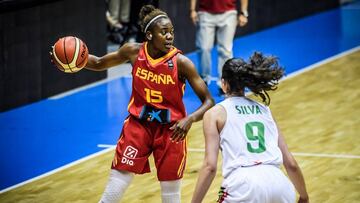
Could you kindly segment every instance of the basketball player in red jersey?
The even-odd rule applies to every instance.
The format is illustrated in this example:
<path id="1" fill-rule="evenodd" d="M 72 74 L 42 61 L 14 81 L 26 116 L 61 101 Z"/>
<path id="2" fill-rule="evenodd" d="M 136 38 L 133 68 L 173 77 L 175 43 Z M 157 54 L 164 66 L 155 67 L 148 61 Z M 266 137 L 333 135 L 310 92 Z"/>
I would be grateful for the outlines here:
<path id="1" fill-rule="evenodd" d="M 117 51 L 101 57 L 90 55 L 86 67 L 87 69 L 97 71 L 105 70 L 113 66 L 130 61 L 132 65 L 132 93 L 128 107 L 129 115 L 124 124 L 116 149 L 109 180 L 100 202 L 118 202 L 133 178 L 133 174 L 141 174 L 150 172 L 148 157 L 152 152 L 157 170 L 157 176 L 161 186 L 162 201 L 167 203 L 180 202 L 180 179 L 182 178 L 186 160 L 186 136 L 193 122 L 201 120 L 206 110 L 213 106 L 214 102 L 205 84 L 197 72 L 192 62 L 177 49 L 173 46 L 174 30 L 172 23 L 166 13 L 149 5 L 142 7 L 140 12 L 141 26 L 146 37 L 146 43 L 128 43 L 124 45 Z M 186 80 L 187 80 L 203 104 L 193 113 L 186 115 L 185 108 L 182 100 Z"/>

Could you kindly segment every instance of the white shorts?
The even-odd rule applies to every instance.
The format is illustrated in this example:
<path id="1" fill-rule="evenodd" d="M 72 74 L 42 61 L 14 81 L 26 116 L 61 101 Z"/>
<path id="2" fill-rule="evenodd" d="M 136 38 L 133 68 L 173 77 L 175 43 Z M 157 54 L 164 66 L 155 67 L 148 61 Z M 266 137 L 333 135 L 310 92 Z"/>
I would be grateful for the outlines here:
<path id="1" fill-rule="evenodd" d="M 294 186 L 281 170 L 275 166 L 271 165 L 258 165 L 250 167 L 242 167 L 235 170 L 225 179 L 223 181 L 221 189 L 219 193 L 219 198 L 218 202 L 229 203 L 294 203 L 296 196 Z"/>

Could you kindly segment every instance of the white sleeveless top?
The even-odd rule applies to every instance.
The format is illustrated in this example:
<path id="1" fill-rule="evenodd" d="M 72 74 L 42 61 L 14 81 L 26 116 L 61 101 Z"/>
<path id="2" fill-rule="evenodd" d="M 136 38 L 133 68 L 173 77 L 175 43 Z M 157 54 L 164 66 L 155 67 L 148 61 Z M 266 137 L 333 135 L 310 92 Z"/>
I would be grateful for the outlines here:
<path id="1" fill-rule="evenodd" d="M 223 177 L 227 177 L 232 171 L 240 167 L 244 167 L 262 164 L 268 164 L 278 166 L 282 164 L 282 154 L 280 149 L 278 146 L 278 131 L 270 110 L 267 106 L 245 97 L 231 97 L 226 99 L 218 104 L 225 108 L 227 115 L 225 124 L 220 134 L 220 148 L 222 152 L 223 161 L 222 168 Z"/>

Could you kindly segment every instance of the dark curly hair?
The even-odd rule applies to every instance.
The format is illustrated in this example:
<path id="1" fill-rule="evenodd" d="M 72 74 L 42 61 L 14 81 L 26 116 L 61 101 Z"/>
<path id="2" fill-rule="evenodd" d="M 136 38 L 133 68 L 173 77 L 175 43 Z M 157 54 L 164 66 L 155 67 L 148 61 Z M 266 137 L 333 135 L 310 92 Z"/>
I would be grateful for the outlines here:
<path id="1" fill-rule="evenodd" d="M 279 66 L 277 57 L 272 56 L 266 57 L 260 52 L 255 52 L 250 58 L 248 63 L 241 59 L 234 58 L 226 61 L 223 67 L 222 74 L 222 78 L 229 83 L 230 89 L 228 93 L 230 94 L 239 93 L 243 93 L 245 88 L 247 88 L 251 91 L 257 96 L 260 96 L 265 104 L 268 105 L 270 104 L 270 98 L 267 91 L 271 91 L 277 89 L 277 85 L 279 80 L 284 74 L 284 67 Z"/>
<path id="2" fill-rule="evenodd" d="M 147 24 L 155 17 L 159 15 L 164 15 L 167 17 L 168 17 L 167 13 L 161 10 L 156 8 L 152 5 L 144 5 L 141 9 L 139 14 L 140 26 L 142 31 L 145 32 L 145 30 L 144 30 Z M 156 21 L 154 23 L 153 21 L 148 29 L 148 30 L 152 28 Z"/>

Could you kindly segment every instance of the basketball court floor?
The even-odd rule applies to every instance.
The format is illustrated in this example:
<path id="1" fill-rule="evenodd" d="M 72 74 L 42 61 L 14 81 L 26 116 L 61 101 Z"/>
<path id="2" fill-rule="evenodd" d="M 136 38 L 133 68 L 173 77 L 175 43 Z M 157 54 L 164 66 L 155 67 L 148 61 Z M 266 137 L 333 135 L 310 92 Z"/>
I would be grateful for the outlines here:
<path id="1" fill-rule="evenodd" d="M 290 148 L 302 169 L 305 177 L 311 202 L 360 202 L 360 138 L 358 134 L 360 127 L 360 26 L 360 1 L 345 6 L 293 21 L 249 35 L 234 40 L 234 56 L 246 59 L 255 51 L 278 56 L 282 65 L 286 68 L 287 75 L 281 82 L 277 91 L 271 94 L 272 101 L 270 106 Z M 98 202 L 107 180 L 116 142 L 122 127 L 122 123 L 127 115 L 126 111 L 131 91 L 131 78 L 128 74 L 105 80 L 28 105 L 5 112 L 0 114 L 0 202 Z M 182 183 L 182 202 L 190 202 L 204 154 L 204 142 L 201 122 L 196 122 L 188 135 L 188 152 L 187 165 Z M 123 202 L 161 202 L 159 185 L 156 179 L 154 164 L 151 159 L 152 173 L 136 177 L 123 198 Z M 188 112 L 192 112 L 200 103 L 188 84 L 184 100 Z M 221 174 L 219 170 L 204 202 L 215 202 L 221 181 Z M 214 82 L 208 86 L 217 103 L 223 99 L 218 93 Z M 197 53 L 190 53 L 186 55 L 198 66 Z M 216 49 L 212 54 L 216 57 Z"/>

